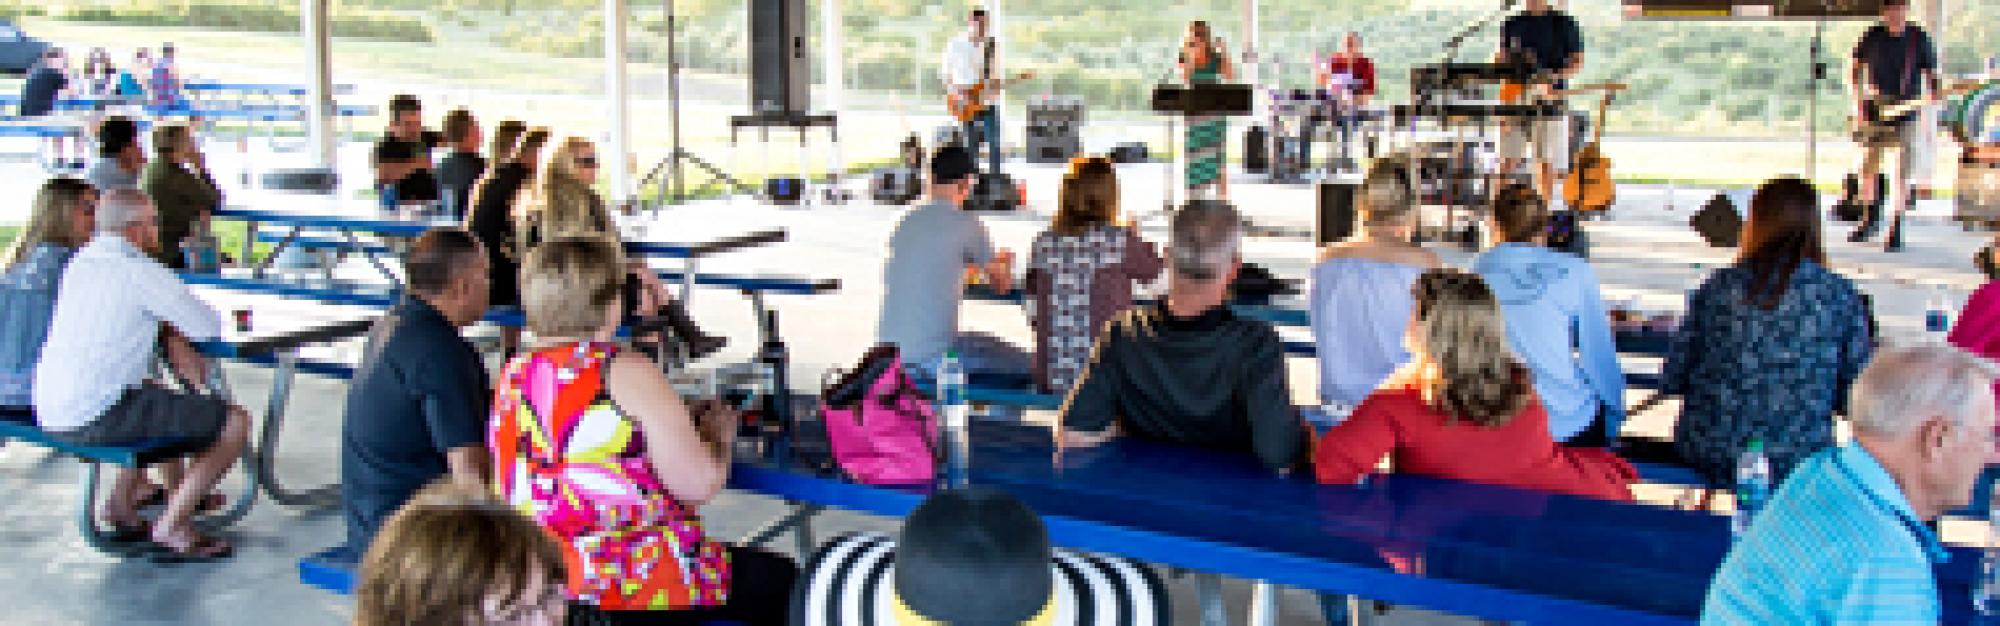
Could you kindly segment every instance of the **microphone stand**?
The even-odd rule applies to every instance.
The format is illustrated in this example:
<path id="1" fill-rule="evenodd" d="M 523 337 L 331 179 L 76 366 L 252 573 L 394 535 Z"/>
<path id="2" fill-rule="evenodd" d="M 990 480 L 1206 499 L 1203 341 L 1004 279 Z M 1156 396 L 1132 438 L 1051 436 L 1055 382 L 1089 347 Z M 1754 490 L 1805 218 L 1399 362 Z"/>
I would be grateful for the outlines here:
<path id="1" fill-rule="evenodd" d="M 1495 20 L 1512 13 L 1518 0 L 1506 0 L 1500 10 L 1483 16 L 1447 40 L 1444 46 L 1444 53 L 1441 63 L 1449 63 L 1454 60 L 1460 47 L 1474 34 L 1484 29 Z"/>

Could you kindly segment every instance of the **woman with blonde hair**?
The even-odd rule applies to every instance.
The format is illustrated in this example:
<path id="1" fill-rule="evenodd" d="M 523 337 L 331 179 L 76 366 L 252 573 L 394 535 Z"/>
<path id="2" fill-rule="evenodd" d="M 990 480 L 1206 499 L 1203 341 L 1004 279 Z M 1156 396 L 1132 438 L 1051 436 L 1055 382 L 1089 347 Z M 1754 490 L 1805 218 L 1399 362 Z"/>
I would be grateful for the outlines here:
<path id="1" fill-rule="evenodd" d="M 1037 236 L 1032 246 L 1026 281 L 1029 320 L 1037 335 L 1033 363 L 1034 381 L 1044 392 L 1066 393 L 1088 363 L 1097 332 L 1113 316 L 1132 305 L 1134 285 L 1158 278 L 1165 265 L 1155 246 L 1140 237 L 1134 228 L 1119 222 L 1119 188 L 1114 166 L 1108 158 L 1100 156 L 1073 159 L 1062 183 L 1058 209 L 1050 228 Z"/>
<path id="2" fill-rule="evenodd" d="M 30 407 L 33 371 L 47 334 L 61 278 L 73 254 L 92 238 L 97 191 L 79 178 L 56 177 L 44 183 L 36 195 L 29 221 L 0 259 L 0 407 Z"/>
<path id="3" fill-rule="evenodd" d="M 600 167 L 596 146 L 586 138 L 570 137 L 561 142 L 551 157 L 539 187 L 539 208 L 531 218 L 530 232 L 534 241 L 574 236 L 599 237 L 615 242 L 622 241 L 616 224 L 603 199 L 594 189 Z M 626 316 L 640 315 L 661 318 L 673 335 L 684 343 L 689 358 L 700 358 L 721 350 L 727 343 L 726 338 L 710 335 L 703 330 L 644 262 L 636 260 L 627 265 L 628 279 L 624 287 Z"/>
<path id="4" fill-rule="evenodd" d="M 489 494 L 442 480 L 423 489 L 387 521 L 362 559 L 356 593 L 356 626 L 556 626 L 566 623 L 567 603 L 564 587 L 566 564 L 561 547 L 532 520 L 490 498 Z"/>
<path id="5" fill-rule="evenodd" d="M 1375 469 L 1386 456 L 1395 472 L 1616 500 L 1631 500 L 1629 484 L 1638 478 L 1633 467 L 1615 455 L 1600 448 L 1571 448 L 1555 443 L 1549 432 L 1546 413 L 1535 393 L 1529 370 L 1511 352 L 1497 298 L 1479 276 L 1453 268 L 1425 271 L 1414 288 L 1416 311 L 1406 336 L 1414 359 L 1357 407 L 1350 418 L 1327 431 L 1316 444 L 1314 471 L 1320 483 L 1351 484 Z"/>
<path id="6" fill-rule="evenodd" d="M 1402 339 L 1414 305 L 1411 290 L 1419 275 L 1442 264 L 1435 254 L 1412 242 L 1416 221 L 1417 198 L 1415 184 L 1408 158 L 1384 158 L 1372 164 L 1355 200 L 1360 220 L 1352 238 L 1326 245 L 1311 273 L 1309 312 L 1320 365 L 1320 395 L 1322 408 L 1337 419 L 1346 415 L 1410 357 Z"/>
<path id="7" fill-rule="evenodd" d="M 602 237 L 566 237 L 546 242 L 531 252 L 523 269 L 523 301 L 529 329 L 548 344 L 509 360 L 497 382 L 488 437 L 497 494 L 564 542 L 568 562 L 590 564 L 571 572 L 567 583 L 578 612 L 617 623 L 696 623 L 700 619 L 730 619 L 758 626 L 784 624 L 796 570 L 784 557 L 754 549 L 727 546 L 708 536 L 698 511 L 726 485 L 738 419 L 735 413 L 708 402 L 699 410 L 688 407 L 655 365 L 613 343 L 620 326 L 625 269 L 617 245 Z"/>

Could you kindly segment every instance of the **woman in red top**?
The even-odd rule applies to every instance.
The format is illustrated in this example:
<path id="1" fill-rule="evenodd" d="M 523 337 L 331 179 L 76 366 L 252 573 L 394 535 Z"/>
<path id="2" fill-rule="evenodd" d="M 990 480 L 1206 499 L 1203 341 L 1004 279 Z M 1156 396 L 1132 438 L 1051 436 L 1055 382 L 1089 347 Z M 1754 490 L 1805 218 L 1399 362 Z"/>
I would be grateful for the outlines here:
<path id="1" fill-rule="evenodd" d="M 1414 289 L 1417 309 L 1406 337 L 1414 359 L 1361 403 L 1347 420 L 1328 431 L 1315 445 L 1315 472 L 1319 482 L 1351 484 L 1376 468 L 1387 455 L 1394 471 L 1614 500 L 1631 500 L 1629 484 L 1637 478 L 1635 469 L 1614 454 L 1596 448 L 1569 448 L 1554 443 L 1548 430 L 1546 413 L 1535 396 L 1528 371 L 1511 353 L 1497 301 L 1489 287 L 1476 275 L 1453 269 L 1433 269 L 1420 276 Z"/>

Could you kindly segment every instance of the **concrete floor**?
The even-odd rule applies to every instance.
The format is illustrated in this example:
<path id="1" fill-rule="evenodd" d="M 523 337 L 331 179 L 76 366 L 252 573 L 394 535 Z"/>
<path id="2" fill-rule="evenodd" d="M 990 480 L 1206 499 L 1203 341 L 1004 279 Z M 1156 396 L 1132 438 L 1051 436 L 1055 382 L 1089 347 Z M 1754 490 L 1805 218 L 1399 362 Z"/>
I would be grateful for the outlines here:
<path id="1" fill-rule="evenodd" d="M 234 559 L 219 564 L 164 566 L 106 558 L 85 547 L 73 528 L 79 464 L 22 445 L 0 447 L 0 487 L 13 495 L 0 501 L 0 599 L 0 624 L 340 624 L 352 615 L 347 600 L 297 585 L 293 567 L 297 558 L 339 541 L 343 533 L 338 513 L 289 509 L 263 501 L 232 535 L 240 550 Z M 903 209 L 865 204 L 781 209 L 740 202 L 715 202 L 668 209 L 647 229 L 647 236 L 680 241 L 777 225 L 790 229 L 792 242 L 718 258 L 703 265 L 702 271 L 798 274 L 842 279 L 840 294 L 813 298 L 773 298 L 799 366 L 793 380 L 815 382 L 828 366 L 850 363 L 872 342 L 884 241 Z M 1708 191 L 1629 187 L 1609 219 L 1588 225 L 1595 261 L 1610 298 L 1658 309 L 1678 306 L 1679 294 L 1696 275 L 1692 263 L 1723 264 L 1730 251 L 1704 248 L 1684 224 Z M 1948 207 L 1927 205 L 1909 234 L 1910 251 L 1896 256 L 1841 241 L 1842 227 L 1829 225 L 1828 249 L 1834 265 L 1874 293 L 1881 318 L 1892 337 L 1917 335 L 1928 282 L 1949 283 L 1961 300 L 1980 282 L 1968 260 L 1986 236 L 1963 233 L 1938 218 Z M 335 480 L 338 425 L 344 392 L 340 382 L 303 376 L 293 395 L 279 468 L 292 487 Z M 1032 211 L 984 217 L 999 244 L 1021 251 L 1045 223 L 1061 170 L 1053 167 L 1016 165 L 1009 168 L 1029 184 Z M 1261 225 L 1310 229 L 1313 208 L 1311 188 L 1237 184 L 1236 203 Z M 729 292 L 703 291 L 694 300 L 697 317 L 737 342 L 720 360 L 743 359 L 754 335 L 744 301 Z M 1138 220 L 1149 239 L 1164 240 L 1164 223 L 1153 213 L 1161 204 L 1162 168 L 1141 165 L 1122 170 L 1126 210 Z M 778 502 L 731 493 L 703 511 L 717 537 L 737 538 L 779 512 Z M 1314 247 L 1303 239 L 1258 238 L 1245 245 L 1246 256 L 1283 276 L 1300 277 L 1308 266 Z M 964 310 L 963 325 L 1027 342 L 1027 326 L 1017 308 L 975 303 Z M 231 367 L 228 374 L 241 402 L 261 412 L 269 375 L 259 368 Z M 1309 594 L 1288 591 L 1281 599 L 1283 624 L 1316 624 L 1320 621 Z M 832 513 L 816 526 L 819 532 L 894 528 L 893 520 Z M 1173 582 L 1177 622 L 1194 624 L 1193 584 L 1187 578 Z M 1314 392 L 1312 363 L 1293 360 L 1294 394 L 1304 400 Z M 1635 419 L 1632 428 L 1659 433 L 1671 426 L 1670 406 Z M 1461 619 L 1412 611 L 1396 614 L 1384 624 L 1463 623 Z M 1235 619 L 1242 619 L 1248 584 L 1231 580 L 1227 586 Z M 1463 264 L 1466 253 L 1440 249 L 1451 262 Z"/>

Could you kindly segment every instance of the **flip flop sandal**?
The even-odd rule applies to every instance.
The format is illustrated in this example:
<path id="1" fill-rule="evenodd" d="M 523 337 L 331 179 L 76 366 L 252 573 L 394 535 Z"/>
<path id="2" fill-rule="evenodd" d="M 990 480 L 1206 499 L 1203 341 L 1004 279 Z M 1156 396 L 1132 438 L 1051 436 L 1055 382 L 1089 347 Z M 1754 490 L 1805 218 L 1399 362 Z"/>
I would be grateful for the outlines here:
<path id="1" fill-rule="evenodd" d="M 177 548 L 155 541 L 149 543 L 152 547 L 147 556 L 150 561 L 157 564 L 202 563 L 226 559 L 233 555 L 234 547 L 215 537 L 197 535 L 195 541 L 185 548 Z"/>
<path id="2" fill-rule="evenodd" d="M 218 512 L 230 502 L 227 495 L 217 492 L 211 492 L 205 496 L 197 506 L 195 514 L 200 515 Z M 154 491 L 140 501 L 139 508 L 146 508 L 161 507 L 165 505 L 169 494 L 168 490 L 156 486 Z"/>
<path id="3" fill-rule="evenodd" d="M 148 522 L 130 526 L 113 523 L 107 523 L 110 532 L 103 538 L 104 542 L 117 549 L 128 551 L 137 550 L 143 551 L 151 545 L 151 526 Z"/>

